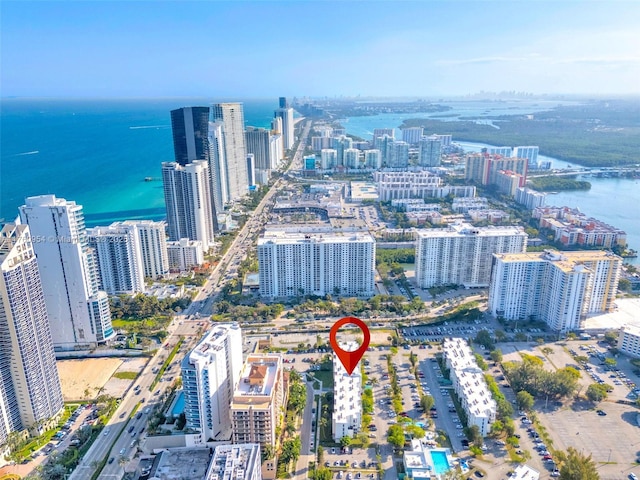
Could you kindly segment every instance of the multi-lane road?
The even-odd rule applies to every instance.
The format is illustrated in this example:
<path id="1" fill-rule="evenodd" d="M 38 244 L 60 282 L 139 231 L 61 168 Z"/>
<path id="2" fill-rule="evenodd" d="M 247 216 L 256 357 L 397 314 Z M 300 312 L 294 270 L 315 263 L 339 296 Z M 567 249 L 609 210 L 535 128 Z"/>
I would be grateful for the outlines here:
<path id="1" fill-rule="evenodd" d="M 104 459 L 109 459 L 98 478 L 104 480 L 122 478 L 126 461 L 132 457 L 140 440 L 146 433 L 147 419 L 154 407 L 161 407 L 159 399 L 168 382 L 159 382 L 153 391 L 149 389 L 156 375 L 152 370 L 162 364 L 168 352 L 161 348 L 145 367 L 132 386 L 124 396 L 112 418 L 105 427 L 101 436 L 97 439 L 69 478 L 71 480 L 82 480 L 91 478 L 97 467 Z M 213 306 L 225 282 L 233 278 L 240 263 L 246 255 L 247 250 L 253 246 L 253 234 L 263 226 L 266 218 L 265 208 L 272 203 L 275 195 L 287 185 L 285 179 L 278 179 L 256 208 L 251 217 L 242 228 L 225 254 L 200 290 L 187 310 L 181 315 L 175 317 L 168 328 L 169 335 L 164 342 L 173 345 L 178 341 L 177 327 L 192 316 L 205 317 L 212 313 Z M 311 125 L 311 121 L 306 121 L 301 134 L 301 139 L 288 170 L 302 164 L 302 159 Z M 192 338 L 189 343 L 183 344 L 180 354 L 176 356 L 172 363 L 179 364 L 185 352 L 189 350 L 198 339 Z M 136 413 L 132 415 L 133 409 L 138 406 Z"/>

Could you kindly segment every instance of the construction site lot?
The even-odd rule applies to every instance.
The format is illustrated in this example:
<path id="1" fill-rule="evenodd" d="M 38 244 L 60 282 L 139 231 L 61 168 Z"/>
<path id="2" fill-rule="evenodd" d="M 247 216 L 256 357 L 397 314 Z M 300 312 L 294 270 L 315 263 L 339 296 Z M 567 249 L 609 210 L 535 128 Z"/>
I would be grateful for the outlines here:
<path id="1" fill-rule="evenodd" d="M 119 398 L 123 396 L 125 391 L 131 384 L 135 377 L 144 367 L 148 361 L 148 357 L 140 357 L 136 358 L 96 358 L 61 360 L 56 361 L 61 382 L 64 401 L 78 401 L 94 399 L 98 394 L 104 394 Z M 126 378 L 116 378 L 120 376 Z"/>

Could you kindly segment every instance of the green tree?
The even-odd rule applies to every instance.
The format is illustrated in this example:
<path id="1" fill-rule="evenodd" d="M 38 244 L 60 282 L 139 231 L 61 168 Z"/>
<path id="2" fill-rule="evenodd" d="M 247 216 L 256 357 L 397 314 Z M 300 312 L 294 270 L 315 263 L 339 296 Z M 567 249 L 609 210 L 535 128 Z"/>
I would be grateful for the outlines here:
<path id="1" fill-rule="evenodd" d="M 397 448 L 403 448 L 405 441 L 404 431 L 402 425 L 392 425 L 388 430 L 387 435 L 387 439 L 389 443 L 393 445 Z"/>
<path id="2" fill-rule="evenodd" d="M 618 339 L 618 332 L 614 330 L 605 333 L 605 337 L 604 338 L 606 342 L 610 345 L 617 345 Z"/>
<path id="3" fill-rule="evenodd" d="M 502 351 L 499 349 L 493 349 L 490 354 L 491 358 L 494 362 L 498 363 L 502 362 L 503 356 Z"/>
<path id="4" fill-rule="evenodd" d="M 617 364 L 617 363 L 616 359 L 612 358 L 606 358 L 604 362 L 606 366 L 610 369 L 616 366 Z"/>
<path id="5" fill-rule="evenodd" d="M 483 446 L 483 437 L 478 426 L 474 424 L 467 428 L 467 437 L 469 438 L 470 442 L 479 447 Z"/>
<path id="6" fill-rule="evenodd" d="M 530 411 L 534 404 L 534 397 L 528 392 L 524 390 L 520 390 L 516 395 L 516 399 L 518 406 L 521 410 Z"/>
<path id="7" fill-rule="evenodd" d="M 594 383 L 589 385 L 587 389 L 586 394 L 587 399 L 595 403 L 601 402 L 607 398 L 608 394 L 606 386 L 598 383 Z"/>
<path id="8" fill-rule="evenodd" d="M 261 448 L 261 456 L 263 464 L 266 461 L 275 457 L 275 446 L 274 446 L 270 444 L 266 444 L 265 446 Z"/>
<path id="9" fill-rule="evenodd" d="M 333 476 L 332 472 L 329 468 L 323 467 L 316 469 L 314 476 L 314 480 L 332 480 Z"/>
<path id="10" fill-rule="evenodd" d="M 481 329 L 477 334 L 474 340 L 474 343 L 481 345 L 488 349 L 493 349 L 494 345 L 493 340 L 489 331 L 485 329 Z"/>
<path id="11" fill-rule="evenodd" d="M 566 460 L 561 464 L 559 480 L 599 480 L 599 474 L 593 461 L 591 455 L 587 456 L 578 451 L 572 447 L 568 447 Z"/>
<path id="12" fill-rule="evenodd" d="M 435 402 L 434 398 L 430 395 L 422 395 L 420 398 L 420 404 L 423 409 L 425 413 L 428 412 L 434 406 Z"/>
<path id="13" fill-rule="evenodd" d="M 419 439 L 424 437 L 425 433 L 424 429 L 414 424 L 410 424 L 412 425 L 407 425 L 405 429 L 407 434 L 409 434 L 412 438 L 416 438 Z"/>
<path id="14" fill-rule="evenodd" d="M 491 433 L 492 435 L 497 437 L 503 432 L 505 427 L 503 422 L 500 420 L 495 420 L 493 424 L 491 426 Z"/>
<path id="15" fill-rule="evenodd" d="M 340 445 L 344 448 L 349 446 L 352 442 L 352 438 L 348 436 L 343 436 L 340 440 Z"/>

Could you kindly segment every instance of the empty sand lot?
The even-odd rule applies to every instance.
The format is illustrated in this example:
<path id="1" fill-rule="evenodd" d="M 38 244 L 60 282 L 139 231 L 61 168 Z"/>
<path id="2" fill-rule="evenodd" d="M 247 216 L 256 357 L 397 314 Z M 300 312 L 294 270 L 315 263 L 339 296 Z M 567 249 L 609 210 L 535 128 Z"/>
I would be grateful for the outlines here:
<path id="1" fill-rule="evenodd" d="M 81 359 L 63 360 L 57 361 L 57 365 L 62 385 L 63 396 L 65 401 L 81 400 L 87 398 L 94 398 L 98 390 L 102 388 L 123 363 L 123 360 L 118 358 L 92 358 L 88 359 Z M 84 394 L 89 393 L 88 397 Z"/>

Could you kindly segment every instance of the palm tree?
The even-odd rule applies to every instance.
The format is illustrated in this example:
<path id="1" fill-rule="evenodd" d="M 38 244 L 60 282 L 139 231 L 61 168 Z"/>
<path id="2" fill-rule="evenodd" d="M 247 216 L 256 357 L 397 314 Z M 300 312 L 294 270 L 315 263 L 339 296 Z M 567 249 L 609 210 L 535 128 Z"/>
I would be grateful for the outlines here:
<path id="1" fill-rule="evenodd" d="M 122 467 L 123 467 L 131 460 L 126 456 L 121 456 L 118 461 L 118 465 Z"/>

